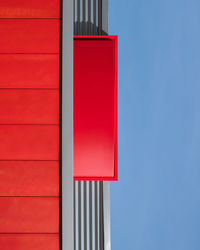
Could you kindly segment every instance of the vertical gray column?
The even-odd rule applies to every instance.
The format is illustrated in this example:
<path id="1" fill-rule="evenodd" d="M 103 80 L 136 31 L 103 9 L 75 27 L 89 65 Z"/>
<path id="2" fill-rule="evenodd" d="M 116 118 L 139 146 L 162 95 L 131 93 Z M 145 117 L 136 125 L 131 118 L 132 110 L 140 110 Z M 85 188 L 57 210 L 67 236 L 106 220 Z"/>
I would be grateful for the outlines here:
<path id="1" fill-rule="evenodd" d="M 102 30 L 104 34 L 108 34 L 108 0 L 102 0 Z"/>
<path id="2" fill-rule="evenodd" d="M 78 202 L 74 204 L 74 212 L 77 213 L 77 218 L 75 218 L 74 229 L 74 234 L 77 240 L 77 244 L 73 250 L 111 250 L 110 227 L 110 183 L 106 181 L 107 182 L 98 182 L 94 181 L 84 182 L 81 188 L 81 182 L 77 182 L 79 188 L 79 192 L 75 193 L 75 197 Z M 76 26 L 74 33 L 76 35 L 104 35 L 108 34 L 108 0 L 74 0 L 75 9 L 74 22 Z M 81 196 L 83 199 L 83 205 L 81 202 Z"/>
<path id="3" fill-rule="evenodd" d="M 62 124 L 61 122 L 62 128 L 61 134 L 62 142 L 62 182 L 62 250 L 70 250 L 74 249 L 74 243 L 73 236 L 74 238 L 73 221 L 73 0 L 63 0 L 62 25 Z"/>
<path id="4" fill-rule="evenodd" d="M 103 184 L 103 216 L 104 234 L 104 250 L 111 250 L 111 243 L 110 226 L 110 183 L 108 181 L 104 181 Z"/>
<path id="5" fill-rule="evenodd" d="M 104 234 L 104 250 L 111 250 L 111 242 L 110 223 L 110 184 L 108 181 L 104 181 L 103 184 L 103 216 Z M 108 34 L 108 0 L 102 0 L 102 30 L 104 34 Z"/>

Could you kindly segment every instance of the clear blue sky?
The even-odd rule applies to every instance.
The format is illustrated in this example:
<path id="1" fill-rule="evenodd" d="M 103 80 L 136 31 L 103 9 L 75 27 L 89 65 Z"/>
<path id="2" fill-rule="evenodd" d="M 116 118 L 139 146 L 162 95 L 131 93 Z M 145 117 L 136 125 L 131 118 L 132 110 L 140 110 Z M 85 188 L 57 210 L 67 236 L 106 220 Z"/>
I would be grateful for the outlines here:
<path id="1" fill-rule="evenodd" d="M 109 0 L 109 33 L 119 35 L 119 181 L 111 184 L 111 216 L 112 250 L 200 250 L 200 244 L 200 0 Z"/>

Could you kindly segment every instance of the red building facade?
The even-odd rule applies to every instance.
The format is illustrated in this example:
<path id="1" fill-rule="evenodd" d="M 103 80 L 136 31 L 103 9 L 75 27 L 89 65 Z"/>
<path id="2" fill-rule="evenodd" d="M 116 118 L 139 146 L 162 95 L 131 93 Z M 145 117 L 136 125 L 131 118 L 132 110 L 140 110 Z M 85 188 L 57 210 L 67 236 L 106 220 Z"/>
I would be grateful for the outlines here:
<path id="1" fill-rule="evenodd" d="M 2 0 L 0 6 L 0 117 L 0 249 L 9 250 L 59 250 L 94 249 L 91 240 L 95 238 L 95 249 L 111 249 L 105 247 L 106 238 L 110 242 L 109 233 L 104 232 L 105 202 L 107 184 L 103 181 L 117 180 L 117 37 L 109 37 L 105 28 L 107 1 L 101 0 L 92 2 L 66 0 L 62 2 L 58 0 Z M 90 21 L 90 12 L 93 17 Z M 81 224 L 85 224 L 83 230 Z M 79 36 L 74 38 L 74 34 Z M 95 227 L 95 236 L 93 231 Z"/>

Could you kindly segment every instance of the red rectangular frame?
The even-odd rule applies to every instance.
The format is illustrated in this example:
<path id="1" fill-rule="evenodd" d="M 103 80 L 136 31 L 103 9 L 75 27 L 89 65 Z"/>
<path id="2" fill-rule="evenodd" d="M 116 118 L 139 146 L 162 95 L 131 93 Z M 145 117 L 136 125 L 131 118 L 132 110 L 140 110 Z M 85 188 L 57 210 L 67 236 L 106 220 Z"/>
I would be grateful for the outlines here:
<path id="1" fill-rule="evenodd" d="M 115 140 L 114 147 L 114 176 L 112 177 L 107 177 L 99 176 L 101 177 L 87 176 L 89 177 L 74 176 L 74 180 L 83 181 L 117 181 L 118 179 L 118 36 L 112 35 L 111 37 L 110 35 L 104 36 L 86 36 L 88 35 L 81 36 L 77 35 L 73 37 L 75 38 L 73 39 L 85 39 L 92 40 L 90 39 L 106 40 L 108 39 L 113 41 L 114 42 L 114 46 L 115 66 L 114 85 L 114 133 L 114 142 Z"/>

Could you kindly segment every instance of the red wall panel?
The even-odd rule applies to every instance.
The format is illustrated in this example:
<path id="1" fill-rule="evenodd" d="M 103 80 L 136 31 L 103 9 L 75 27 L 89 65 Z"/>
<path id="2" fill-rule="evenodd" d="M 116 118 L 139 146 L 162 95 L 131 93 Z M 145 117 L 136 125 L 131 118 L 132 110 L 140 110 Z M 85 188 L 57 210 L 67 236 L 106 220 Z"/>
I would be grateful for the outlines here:
<path id="1" fill-rule="evenodd" d="M 0 3 L 0 18 L 60 18 L 60 0 L 8 0 L 1 0 Z"/>
<path id="2" fill-rule="evenodd" d="M 1 81 L 0 88 L 59 88 L 59 82 L 60 58 L 59 54 L 0 54 L 0 71 Z"/>
<path id="3" fill-rule="evenodd" d="M 13 250 L 23 250 L 27 249 L 34 250 L 60 250 L 59 235 L 60 219 L 59 215 L 60 191 L 60 124 L 60 102 L 59 98 L 60 92 L 60 0 L 1 0 L 0 5 L 0 118 L 0 241 L 0 249 Z"/>
<path id="4" fill-rule="evenodd" d="M 110 36 L 100 37 L 87 37 L 77 36 L 74 40 L 74 178 L 77 180 L 117 180 L 117 37 Z"/>
<path id="5" fill-rule="evenodd" d="M 0 196 L 59 196 L 59 167 L 60 161 L 0 161 Z"/>
<path id="6" fill-rule="evenodd" d="M 0 234 L 0 245 L 2 250 L 58 250 L 60 249 L 59 238 L 59 234 Z"/>
<path id="7" fill-rule="evenodd" d="M 16 233 L 23 233 L 21 232 L 32 233 L 34 232 L 39 233 L 43 233 L 47 232 L 52 233 L 59 233 L 59 197 L 0 197 L 0 233 L 5 233 L 9 232 Z"/>
<path id="8" fill-rule="evenodd" d="M 0 107 L 4 107 L 0 109 L 0 124 L 59 124 L 59 90 L 38 90 L 4 89 L 0 89 Z"/>
<path id="9" fill-rule="evenodd" d="M 0 19 L 0 38 L 1 36 L 0 43 L 0 53 L 60 53 L 60 19 Z"/>
<path id="10" fill-rule="evenodd" d="M 60 151 L 59 144 L 59 125 L 0 125 L 0 160 L 59 160 Z"/>

